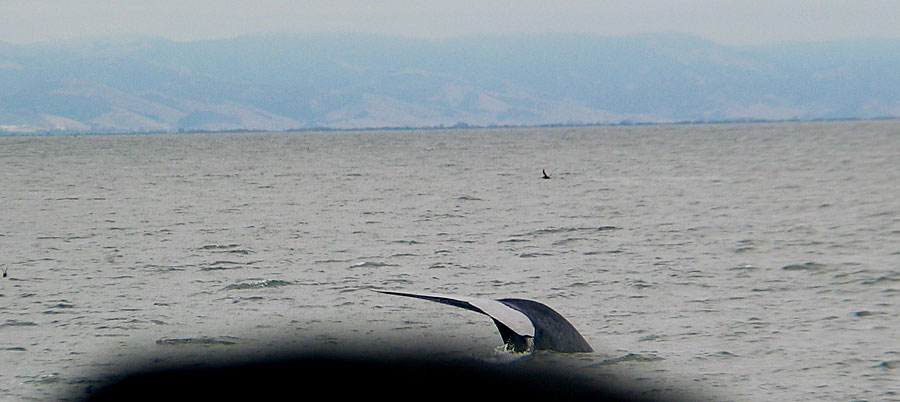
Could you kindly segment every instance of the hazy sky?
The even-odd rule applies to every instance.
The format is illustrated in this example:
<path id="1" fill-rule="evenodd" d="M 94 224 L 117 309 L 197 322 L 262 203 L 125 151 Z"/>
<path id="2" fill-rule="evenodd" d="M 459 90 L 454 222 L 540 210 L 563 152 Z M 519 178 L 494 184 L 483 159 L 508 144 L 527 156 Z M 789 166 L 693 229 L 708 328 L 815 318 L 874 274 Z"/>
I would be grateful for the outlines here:
<path id="1" fill-rule="evenodd" d="M 586 0 L 510 1 L 476 0 L 433 1 L 425 0 L 393 1 L 199 0 L 0 0 L 0 41 L 22 43 L 59 39 L 128 34 L 159 36 L 181 41 L 224 38 L 256 33 L 287 32 L 341 32 L 374 33 L 407 37 L 440 38 L 473 34 L 558 33 L 590 33 L 602 35 L 618 35 L 652 32 L 679 32 L 691 34 L 725 44 L 757 44 L 774 42 L 864 38 L 900 38 L 900 0 L 732 0 L 624 0 L 620 1 Z"/>

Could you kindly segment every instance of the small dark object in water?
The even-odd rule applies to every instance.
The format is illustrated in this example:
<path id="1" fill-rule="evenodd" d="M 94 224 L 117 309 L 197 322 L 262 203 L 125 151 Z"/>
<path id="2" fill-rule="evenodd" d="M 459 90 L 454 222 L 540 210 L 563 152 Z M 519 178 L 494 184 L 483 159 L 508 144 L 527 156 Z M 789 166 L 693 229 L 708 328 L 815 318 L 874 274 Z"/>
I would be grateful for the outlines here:
<path id="1" fill-rule="evenodd" d="M 494 300 L 441 295 L 427 295 L 377 290 L 381 293 L 423 299 L 466 309 L 487 315 L 493 319 L 507 348 L 516 352 L 530 352 L 534 350 L 549 350 L 566 353 L 577 352 L 593 352 L 592 348 L 577 330 L 563 316 L 544 304 L 531 300 L 510 298 Z"/>
<path id="2" fill-rule="evenodd" d="M 6 268 L 3 270 L 3 274 L 2 275 L 4 278 L 8 276 L 7 275 L 8 268 Z"/>
<path id="3" fill-rule="evenodd" d="M 551 179 L 551 178 L 547 173 L 545 169 L 542 169 L 543 177 L 541 178 L 546 179 Z"/>

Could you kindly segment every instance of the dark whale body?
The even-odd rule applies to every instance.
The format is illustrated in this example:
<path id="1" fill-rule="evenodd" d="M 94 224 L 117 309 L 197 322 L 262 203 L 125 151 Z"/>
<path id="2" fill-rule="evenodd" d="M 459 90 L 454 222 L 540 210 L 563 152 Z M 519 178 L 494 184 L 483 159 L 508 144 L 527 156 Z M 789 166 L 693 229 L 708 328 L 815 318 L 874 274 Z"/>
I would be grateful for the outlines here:
<path id="1" fill-rule="evenodd" d="M 593 349 L 573 325 L 560 314 L 546 305 L 535 301 L 524 299 L 508 299 L 497 300 L 524 313 L 532 322 L 535 328 L 534 343 L 535 350 L 551 350 L 559 352 L 592 352 Z"/>
<path id="2" fill-rule="evenodd" d="M 511 298 L 492 300 L 478 299 L 439 295 L 431 295 L 386 291 L 379 291 L 381 293 L 423 299 L 453 306 L 488 315 L 494 321 L 507 348 L 519 352 L 534 350 L 549 350 L 566 353 L 579 352 L 593 352 L 592 348 L 579 332 L 564 317 L 548 306 L 532 300 Z"/>

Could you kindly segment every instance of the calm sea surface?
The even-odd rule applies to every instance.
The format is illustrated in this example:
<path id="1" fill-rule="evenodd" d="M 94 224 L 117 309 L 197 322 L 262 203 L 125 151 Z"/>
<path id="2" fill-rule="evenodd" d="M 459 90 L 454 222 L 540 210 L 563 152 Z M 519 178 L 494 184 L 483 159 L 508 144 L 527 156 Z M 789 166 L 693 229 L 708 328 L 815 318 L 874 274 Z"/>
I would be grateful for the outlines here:
<path id="1" fill-rule="evenodd" d="M 489 318 L 449 306 L 374 293 L 373 288 L 490 297 L 520 297 L 542 301 L 568 317 L 597 351 L 572 355 L 542 354 L 534 359 L 561 360 L 601 377 L 620 376 L 654 396 L 684 391 L 724 401 L 900 399 L 900 121 L 865 122 L 312 133 L 26 137 L 0 137 L 0 265 L 9 272 L 0 282 L 0 400 L 23 400 L 81 396 L 99 386 L 98 379 L 130 361 L 169 362 L 180 359 L 260 353 L 284 346 L 339 349 L 365 346 L 397 351 L 409 344 L 489 359 L 501 341 Z M 553 177 L 542 181 L 542 168 Z"/>

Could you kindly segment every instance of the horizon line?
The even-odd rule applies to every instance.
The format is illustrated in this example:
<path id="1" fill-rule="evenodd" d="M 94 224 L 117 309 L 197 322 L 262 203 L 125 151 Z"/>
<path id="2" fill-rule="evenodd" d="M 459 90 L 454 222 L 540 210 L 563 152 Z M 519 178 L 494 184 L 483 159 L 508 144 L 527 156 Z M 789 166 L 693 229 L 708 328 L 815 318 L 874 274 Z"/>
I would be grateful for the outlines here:
<path id="1" fill-rule="evenodd" d="M 66 131 L 62 130 L 25 132 L 21 131 L 8 131 L 0 130 L 0 137 L 35 137 L 68 136 L 162 135 L 179 134 L 238 134 L 249 133 L 269 134 L 273 133 L 354 132 L 385 131 L 426 131 L 451 130 L 531 129 L 540 128 L 617 127 L 656 126 L 690 126 L 742 124 L 818 123 L 900 121 L 900 116 L 884 116 L 867 118 L 859 117 L 802 119 L 798 118 L 784 119 L 766 119 L 744 118 L 713 120 L 686 120 L 666 122 L 638 121 L 634 122 L 624 120 L 619 122 L 597 123 L 558 123 L 515 125 L 472 125 L 462 122 L 449 126 L 440 125 L 434 126 L 390 126 L 353 128 L 323 127 L 294 128 L 282 130 L 274 130 L 241 128 L 216 130 L 194 129 L 188 130 L 180 129 L 172 131 L 166 130 L 131 131 Z"/>
<path id="2" fill-rule="evenodd" d="M 348 37 L 363 37 L 430 42 L 438 42 L 459 40 L 504 39 L 548 37 L 589 37 L 607 39 L 622 39 L 653 36 L 678 36 L 700 40 L 722 46 L 736 48 L 839 43 L 873 41 L 900 42 L 900 37 L 872 36 L 829 38 L 817 40 L 801 39 L 778 40 L 748 43 L 731 43 L 701 36 L 697 34 L 672 30 L 661 30 L 618 34 L 605 34 L 590 32 L 512 32 L 490 33 L 469 33 L 440 36 L 422 36 L 391 33 L 340 31 L 271 31 L 249 32 L 231 35 L 224 35 L 199 38 L 175 38 L 157 34 L 133 33 L 83 35 L 26 41 L 0 39 L 0 44 L 24 47 L 32 46 L 76 44 L 80 42 L 96 42 L 118 40 L 130 41 L 144 39 L 164 40 L 174 43 L 187 44 L 225 41 L 248 38 L 282 37 L 303 38 L 321 36 Z"/>

